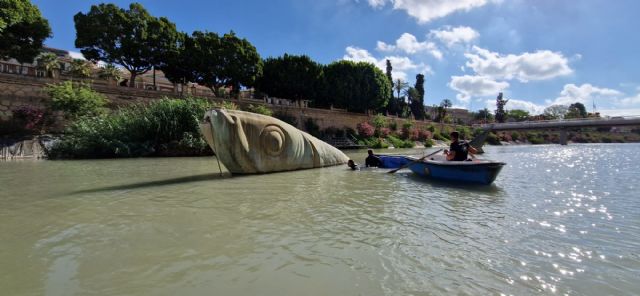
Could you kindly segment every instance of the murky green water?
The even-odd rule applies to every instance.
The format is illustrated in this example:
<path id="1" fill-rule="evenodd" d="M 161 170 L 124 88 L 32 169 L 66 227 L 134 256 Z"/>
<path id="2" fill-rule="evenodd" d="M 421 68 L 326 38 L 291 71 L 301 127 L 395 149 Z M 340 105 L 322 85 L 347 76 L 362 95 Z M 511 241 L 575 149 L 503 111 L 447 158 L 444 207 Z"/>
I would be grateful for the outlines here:
<path id="1" fill-rule="evenodd" d="M 28 161 L 0 162 L 0 295 L 440 295 L 542 294 L 597 295 L 637 295 L 640 291 L 640 197 L 639 190 L 640 144 L 611 145 L 529 146 L 489 148 L 486 156 L 509 163 L 492 187 L 468 187 L 424 181 L 408 173 L 386 174 L 386 170 L 366 170 L 355 172 L 339 167 L 246 177 L 218 178 L 215 158 L 177 158 L 85 161 Z M 361 163 L 365 152 L 350 154 Z"/>

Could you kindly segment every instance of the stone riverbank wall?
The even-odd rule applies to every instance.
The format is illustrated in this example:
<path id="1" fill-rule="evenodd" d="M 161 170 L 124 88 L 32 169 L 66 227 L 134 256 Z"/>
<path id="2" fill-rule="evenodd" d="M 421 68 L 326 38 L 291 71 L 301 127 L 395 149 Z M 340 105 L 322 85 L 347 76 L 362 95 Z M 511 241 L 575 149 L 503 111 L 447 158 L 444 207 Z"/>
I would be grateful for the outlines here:
<path id="1" fill-rule="evenodd" d="M 62 82 L 61 78 L 57 80 L 0 73 L 0 122 L 9 120 L 13 115 L 13 111 L 25 105 L 41 108 L 45 108 L 49 99 L 45 90 L 46 84 Z M 325 129 L 331 127 L 341 129 L 347 128 L 356 129 L 357 124 L 371 120 L 374 115 L 348 112 L 344 110 L 311 108 L 292 105 L 285 105 L 269 104 L 262 100 L 249 99 L 229 100 L 241 106 L 250 104 L 257 105 L 265 105 L 275 112 L 296 118 L 298 128 L 304 129 L 304 123 L 311 118 L 320 129 Z M 114 107 L 135 103 L 148 103 L 164 97 L 181 97 L 179 93 L 160 91 L 137 89 L 116 86 L 103 80 L 88 81 L 94 90 L 106 96 L 109 100 L 109 107 Z M 395 121 L 399 128 L 405 123 L 406 119 L 391 117 L 387 117 L 388 122 Z M 413 121 L 415 127 L 424 128 L 433 122 L 426 121 Z M 222 97 L 200 96 L 213 101 L 223 101 Z M 61 115 L 56 120 L 61 121 Z"/>

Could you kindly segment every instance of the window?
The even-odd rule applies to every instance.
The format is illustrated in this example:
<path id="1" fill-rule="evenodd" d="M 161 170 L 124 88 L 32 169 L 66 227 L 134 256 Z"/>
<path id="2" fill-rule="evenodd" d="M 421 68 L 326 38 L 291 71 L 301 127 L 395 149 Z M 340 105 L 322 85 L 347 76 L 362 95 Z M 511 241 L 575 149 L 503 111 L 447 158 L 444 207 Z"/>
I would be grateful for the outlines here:
<path id="1" fill-rule="evenodd" d="M 45 77 L 46 75 L 45 76 L 45 71 L 41 70 L 37 70 L 36 72 L 36 76 L 39 77 Z"/>

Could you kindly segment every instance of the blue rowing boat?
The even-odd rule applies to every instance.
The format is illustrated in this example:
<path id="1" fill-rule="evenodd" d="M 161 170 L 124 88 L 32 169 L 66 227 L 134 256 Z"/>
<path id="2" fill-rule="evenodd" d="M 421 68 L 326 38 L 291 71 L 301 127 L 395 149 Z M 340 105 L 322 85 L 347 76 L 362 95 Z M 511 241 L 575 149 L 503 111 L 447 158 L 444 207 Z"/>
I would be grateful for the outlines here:
<path id="1" fill-rule="evenodd" d="M 450 181 L 466 182 L 489 185 L 495 180 L 505 163 L 487 160 L 457 161 L 448 161 L 441 158 L 437 159 L 432 158 L 416 162 L 416 158 L 409 157 L 405 157 L 406 161 L 413 162 L 407 167 L 414 173 L 422 177 Z"/>
<path id="2" fill-rule="evenodd" d="M 401 155 L 376 155 L 380 160 L 380 164 L 379 168 L 400 168 L 400 167 L 410 163 L 414 160 L 410 160 L 407 156 Z"/>

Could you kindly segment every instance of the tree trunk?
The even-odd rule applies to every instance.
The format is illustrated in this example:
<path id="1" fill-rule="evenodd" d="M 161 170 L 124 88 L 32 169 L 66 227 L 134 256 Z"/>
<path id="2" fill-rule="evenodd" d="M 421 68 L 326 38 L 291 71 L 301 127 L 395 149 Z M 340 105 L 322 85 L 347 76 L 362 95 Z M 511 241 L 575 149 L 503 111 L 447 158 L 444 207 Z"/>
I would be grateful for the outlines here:
<path id="1" fill-rule="evenodd" d="M 135 87 L 135 80 L 138 74 L 137 72 L 131 71 L 130 72 L 130 76 L 129 87 Z"/>

